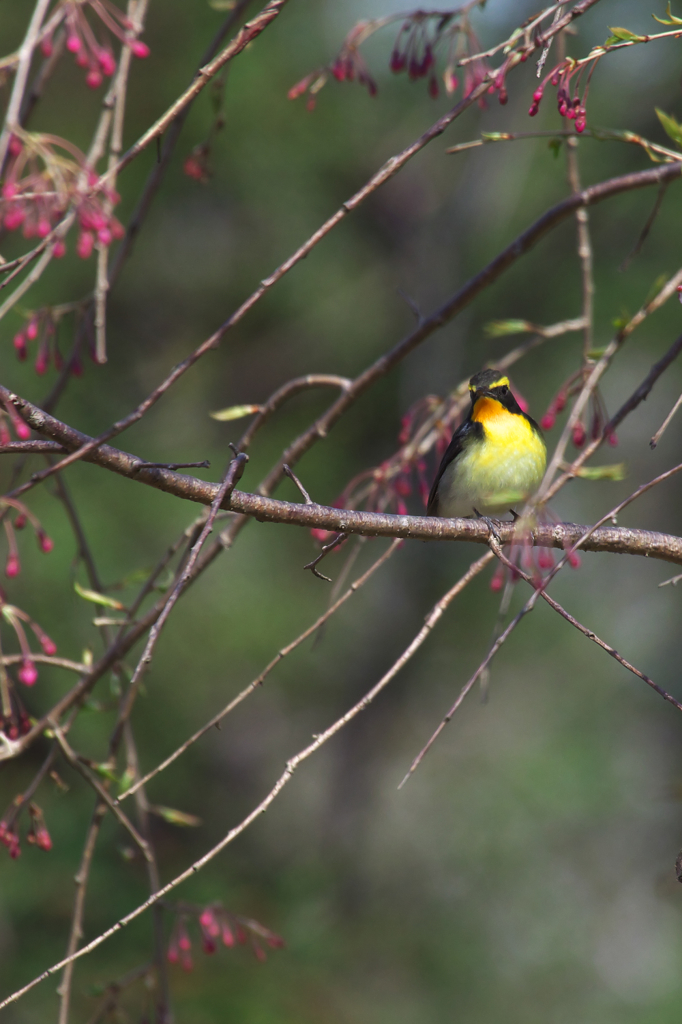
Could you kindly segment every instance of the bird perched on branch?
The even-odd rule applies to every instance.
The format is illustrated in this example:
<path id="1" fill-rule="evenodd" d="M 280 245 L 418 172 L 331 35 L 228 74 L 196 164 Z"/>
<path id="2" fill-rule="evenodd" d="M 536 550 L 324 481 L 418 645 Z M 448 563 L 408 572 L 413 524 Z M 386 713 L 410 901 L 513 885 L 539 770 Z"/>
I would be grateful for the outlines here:
<path id="1" fill-rule="evenodd" d="M 513 505 L 524 503 L 535 493 L 542 479 L 546 464 L 546 447 L 537 423 L 521 409 L 510 388 L 508 377 L 493 369 L 486 369 L 474 375 L 470 381 L 471 408 L 466 419 L 455 431 L 437 472 L 428 501 L 427 514 L 446 518 L 475 515 L 484 517 L 509 510 L 513 513 Z"/>

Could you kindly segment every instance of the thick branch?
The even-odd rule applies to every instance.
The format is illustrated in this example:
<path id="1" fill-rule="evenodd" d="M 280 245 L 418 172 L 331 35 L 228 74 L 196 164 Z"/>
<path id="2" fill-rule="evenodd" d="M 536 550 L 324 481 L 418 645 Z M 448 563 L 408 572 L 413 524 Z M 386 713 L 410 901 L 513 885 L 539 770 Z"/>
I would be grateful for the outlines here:
<path id="1" fill-rule="evenodd" d="M 487 544 L 489 539 L 488 527 L 482 520 L 444 519 L 419 516 L 405 516 L 340 509 L 320 505 L 288 502 L 234 490 L 224 508 L 253 517 L 261 521 L 284 523 L 342 533 L 430 540 L 461 540 Z M 219 491 L 220 485 L 159 468 L 147 468 L 143 460 L 111 446 L 103 444 L 85 454 L 84 460 L 184 499 L 211 506 Z M 634 554 L 682 565 L 682 538 L 649 531 L 606 526 L 596 529 L 582 546 L 584 550 Z M 59 442 L 71 452 L 93 440 L 46 413 L 0 385 L 0 400 L 11 402 L 29 425 L 39 432 Z M 590 528 L 574 524 L 537 525 L 533 532 L 536 545 L 563 549 L 572 545 Z M 503 543 L 511 542 L 514 532 L 513 523 L 501 523 L 498 532 Z"/>

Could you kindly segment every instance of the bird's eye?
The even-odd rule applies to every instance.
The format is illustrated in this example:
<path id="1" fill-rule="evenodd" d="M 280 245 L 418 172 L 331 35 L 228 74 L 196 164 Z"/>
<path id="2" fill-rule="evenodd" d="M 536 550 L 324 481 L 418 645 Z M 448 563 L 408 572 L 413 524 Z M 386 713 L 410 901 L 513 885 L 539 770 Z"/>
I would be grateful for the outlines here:
<path id="1" fill-rule="evenodd" d="M 507 385 L 502 385 L 497 389 L 499 394 L 504 396 L 504 395 L 508 394 L 509 390 L 509 389 Z"/>

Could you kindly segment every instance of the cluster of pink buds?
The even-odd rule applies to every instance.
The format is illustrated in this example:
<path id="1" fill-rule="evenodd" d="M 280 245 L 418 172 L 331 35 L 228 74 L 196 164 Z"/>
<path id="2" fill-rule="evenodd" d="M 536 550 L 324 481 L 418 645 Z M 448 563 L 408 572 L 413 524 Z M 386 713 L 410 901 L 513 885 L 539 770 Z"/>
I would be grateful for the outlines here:
<path id="1" fill-rule="evenodd" d="M 22 708 L 15 715 L 14 710 L 6 715 L 0 714 L 0 731 L 4 733 L 10 740 L 15 740 L 29 732 L 31 728 L 31 721 L 27 712 Z"/>
<path id="2" fill-rule="evenodd" d="M 36 804 L 32 802 L 29 805 L 29 811 L 31 822 L 26 838 L 28 843 L 34 845 L 47 852 L 52 849 L 52 839 L 46 826 L 42 809 Z"/>
<path id="3" fill-rule="evenodd" d="M 405 71 L 412 82 L 428 77 L 428 92 L 434 99 L 439 93 L 439 85 L 435 74 L 436 56 L 435 51 L 438 45 L 443 18 L 432 27 L 430 19 L 421 12 L 417 12 L 402 24 L 395 42 L 390 60 L 390 70 L 397 74 Z"/>
<path id="4" fill-rule="evenodd" d="M 609 427 L 609 419 L 599 392 L 595 391 L 592 395 L 590 402 L 572 428 L 572 442 L 577 449 L 583 448 L 588 438 L 596 440 L 603 436 L 613 448 L 619 443 L 616 432 Z M 546 412 L 540 420 L 540 425 L 543 430 L 551 430 L 555 424 L 557 416 L 564 410 L 568 399 L 581 390 L 583 383 L 583 374 L 581 370 L 573 374 L 562 386 L 552 400 Z"/>
<path id="5" fill-rule="evenodd" d="M 134 37 L 134 26 L 125 13 L 108 0 L 61 0 L 58 10 L 49 23 L 48 29 L 41 42 L 42 54 L 47 57 L 53 53 L 53 35 L 59 24 L 64 23 L 66 28 L 66 49 L 74 55 L 76 64 L 86 71 L 86 84 L 93 89 L 99 88 L 105 77 L 111 77 L 116 69 L 116 62 L 108 35 L 107 29 L 124 45 L 129 47 L 134 56 L 145 59 L 149 54 L 149 46 Z M 105 29 L 103 40 L 99 40 L 85 13 L 86 5 L 97 15 Z"/>
<path id="6" fill-rule="evenodd" d="M 10 857 L 15 860 L 20 856 L 21 852 L 20 840 L 17 827 L 15 822 L 9 823 L 3 819 L 0 823 L 0 841 L 8 850 Z"/>
<path id="7" fill-rule="evenodd" d="M 11 443 L 12 439 L 9 427 L 11 426 L 16 436 L 20 440 L 28 440 L 31 435 L 31 429 L 19 416 L 14 406 L 10 403 L 5 404 L 0 401 L 0 444 L 7 444 Z"/>
<path id="8" fill-rule="evenodd" d="M 27 624 L 33 632 L 45 655 L 51 656 L 55 654 L 57 650 L 56 644 L 27 613 L 2 599 L 0 603 L 0 613 L 5 621 L 9 624 L 16 634 L 22 653 L 22 660 L 17 673 L 18 680 L 27 687 L 33 686 L 38 678 L 38 670 L 26 634 L 23 623 Z"/>
<path id="9" fill-rule="evenodd" d="M 18 819 L 25 805 L 23 797 L 19 796 L 13 802 L 9 810 L 0 822 L 0 842 L 7 847 L 11 859 L 17 859 L 21 853 L 20 839 L 18 828 Z M 46 826 L 42 809 L 32 801 L 28 806 L 30 822 L 26 837 L 27 842 L 47 852 L 52 849 L 52 839 Z"/>
<path id="10" fill-rule="evenodd" d="M 590 80 L 596 64 L 596 59 L 592 64 L 585 89 L 581 98 L 580 91 L 580 81 L 586 65 L 578 65 L 572 58 L 568 58 L 550 71 L 533 93 L 533 99 L 529 112 L 529 116 L 535 116 L 538 112 L 545 88 L 548 82 L 554 87 L 558 87 L 557 96 L 558 111 L 561 116 L 574 121 L 576 132 L 582 133 L 586 126 L 586 109 Z M 576 84 L 572 86 L 571 81 L 576 72 L 578 73 Z"/>
<path id="11" fill-rule="evenodd" d="M 460 58 L 469 52 L 477 53 L 481 48 L 466 18 L 460 11 L 431 12 L 416 10 L 403 19 L 392 50 L 389 67 L 396 75 L 405 72 L 411 81 L 426 80 L 428 91 L 432 98 L 436 98 L 440 91 L 436 68 L 438 51 L 447 48 L 448 54 L 443 79 L 447 93 L 454 93 L 460 82 L 454 70 Z M 317 94 L 326 83 L 330 75 L 342 82 L 357 82 L 366 87 L 371 96 L 377 95 L 377 85 L 359 49 L 360 45 L 373 33 L 396 19 L 390 16 L 372 21 L 360 21 L 346 37 L 337 57 L 331 65 L 308 74 L 289 90 L 288 99 L 294 99 L 308 93 L 307 110 L 314 110 Z M 488 67 L 482 58 L 466 63 L 464 74 L 464 94 L 468 95 L 473 89 L 488 77 Z M 485 102 L 482 96 L 478 102 L 485 107 Z"/>
<path id="12" fill-rule="evenodd" d="M 187 923 L 195 916 L 200 930 L 202 950 L 205 954 L 211 955 L 216 952 L 219 940 L 227 948 L 249 944 L 258 960 L 263 961 L 267 958 L 262 943 L 273 949 L 282 948 L 285 942 L 281 937 L 254 920 L 237 916 L 227 911 L 220 904 L 211 904 L 205 908 L 184 906 L 177 919 L 170 938 L 167 954 L 168 962 L 179 963 L 185 971 L 193 970 L 192 945 Z"/>
<path id="13" fill-rule="evenodd" d="M 37 342 L 37 348 L 34 366 L 37 374 L 42 375 L 46 372 L 52 360 L 57 370 L 61 370 L 63 365 L 62 357 L 57 345 L 56 334 L 56 322 L 49 307 L 30 314 L 26 327 L 14 336 L 13 343 L 16 355 L 19 361 L 26 361 L 28 353 L 28 345 Z"/>
<path id="14" fill-rule="evenodd" d="M 119 195 L 104 184 L 99 184 L 99 178 L 87 165 L 83 153 L 66 140 L 50 135 L 22 132 L 21 138 L 13 134 L 9 147 L 9 159 L 0 195 L 0 221 L 7 230 L 14 231 L 21 227 L 24 237 L 46 238 L 61 220 L 69 206 L 75 206 L 80 230 L 76 247 L 77 255 L 85 260 L 91 255 L 96 243 L 107 245 L 124 234 L 123 225 L 108 211 L 119 202 Z M 58 237 L 52 243 L 54 256 L 58 258 L 66 253 L 64 238 Z M 70 154 L 67 158 L 58 150 L 65 150 Z"/>
<path id="15" fill-rule="evenodd" d="M 18 576 L 21 570 L 16 539 L 15 531 L 24 529 L 28 523 L 33 528 L 40 550 L 47 554 L 51 552 L 54 546 L 54 542 L 47 534 L 38 519 L 25 504 L 15 499 L 3 498 L 0 502 L 0 516 L 7 538 L 9 551 L 4 573 L 9 579 Z M 16 512 L 13 522 L 9 518 L 8 512 L 10 509 Z M 0 593 L 0 609 L 2 606 L 2 597 Z"/>

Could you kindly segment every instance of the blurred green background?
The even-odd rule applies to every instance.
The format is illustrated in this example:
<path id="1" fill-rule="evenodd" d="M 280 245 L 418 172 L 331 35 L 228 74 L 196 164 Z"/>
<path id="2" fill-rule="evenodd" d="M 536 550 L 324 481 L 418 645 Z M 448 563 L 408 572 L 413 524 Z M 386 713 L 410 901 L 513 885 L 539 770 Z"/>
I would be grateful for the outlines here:
<path id="1" fill-rule="evenodd" d="M 575 1024 L 673 1024 L 682 1014 L 682 891 L 673 869 L 682 841 L 680 723 L 674 710 L 541 604 L 519 628 L 494 662 L 489 701 L 473 693 L 407 786 L 395 787 L 488 647 L 499 603 L 486 572 L 452 605 L 430 640 L 378 701 L 304 765 L 267 814 L 176 895 L 200 903 L 217 900 L 283 934 L 288 946 L 261 965 L 244 949 L 195 954 L 195 971 L 169 970 L 177 1021 L 255 1024 Z M 408 144 L 448 108 L 448 99 L 386 72 L 393 30 L 371 39 L 365 51 L 380 88 L 374 100 L 358 85 L 329 83 L 311 114 L 286 91 L 311 69 L 330 60 L 355 20 L 403 9 L 393 0 L 292 0 L 274 24 L 232 65 L 226 86 L 226 126 L 214 141 L 211 181 L 204 187 L 182 173 L 183 159 L 209 132 L 213 112 L 207 95 L 196 101 L 159 196 L 109 303 L 109 362 L 73 381 L 55 411 L 62 419 L 94 435 L 128 412 L 387 158 Z M 535 81 L 531 62 L 511 75 L 509 105 L 470 110 L 322 242 L 119 443 L 149 460 L 213 462 L 206 478 L 217 479 L 242 424 L 216 424 L 207 412 L 235 403 L 260 402 L 289 378 L 308 371 L 355 375 L 408 331 L 414 320 L 399 288 L 428 313 L 567 190 L 564 160 L 542 138 L 446 156 L 443 149 L 487 131 L 559 128 L 552 89 L 534 122 L 526 117 Z M 148 787 L 151 800 L 201 816 L 196 830 L 153 822 L 164 882 L 210 848 L 266 794 L 290 757 L 369 689 L 418 631 L 428 610 L 482 549 L 409 543 L 331 621 L 322 638 L 287 657 L 255 695 Z M 327 606 L 329 586 L 301 570 L 316 550 L 305 531 L 253 522 L 182 600 L 160 642 L 132 723 L 147 771 L 221 707 Z M 565 223 L 353 407 L 296 470 L 316 500 L 330 504 L 352 476 L 394 454 L 402 415 L 422 394 L 443 394 L 519 340 L 487 338 L 483 326 L 492 319 L 518 317 L 547 324 L 580 314 L 574 223 Z M 45 784 L 37 795 L 55 843 L 49 855 L 28 846 L 18 863 L 0 855 L 0 977 L 6 994 L 64 955 L 77 862 L 94 799 L 80 777 L 61 765 L 68 794 Z M 665 563 L 593 553 L 552 585 L 558 601 L 679 698 L 679 591 L 657 586 L 675 572 Z M 641 254 L 620 272 L 653 206 L 654 189 L 627 194 L 591 210 L 596 270 L 596 346 L 609 342 L 614 318 L 639 308 L 656 278 L 679 267 L 682 208 L 678 184 L 672 186 Z M 106 585 L 153 564 L 198 511 L 168 496 L 80 464 L 67 476 Z M 5 588 L 55 638 L 65 658 L 102 650 L 92 611 L 73 591 L 75 545 L 62 508 L 48 486 L 30 497 L 56 545 L 48 559 L 22 537 L 23 574 Z M 149 59 L 133 63 L 125 141 L 131 144 L 183 89 L 223 16 L 202 1 L 156 0 L 148 17 Z M 679 41 L 613 53 L 601 62 L 592 80 L 587 125 L 627 128 L 666 144 L 654 106 L 681 118 Z M 591 523 L 637 486 L 679 461 L 679 420 L 652 453 L 648 443 L 682 389 L 680 367 L 674 365 L 620 432 L 620 446 L 595 460 L 628 462 L 626 481 L 573 482 L 552 506 L 561 519 Z M 108 819 L 99 844 L 87 905 L 86 938 L 92 937 L 146 898 L 144 865 L 126 858 L 127 836 Z M 148 914 L 77 965 L 72 1020 L 87 1020 L 99 1004 L 92 992 L 148 958 L 152 923 Z M 89 91 L 70 57 L 64 59 L 30 125 L 88 146 L 102 94 Z M 681 331 L 677 302 L 667 305 L 630 339 L 603 384 L 607 408 L 613 413 Z M 580 358 L 581 337 L 575 333 L 547 343 L 513 369 L 513 380 L 538 418 Z M 328 393 L 310 393 L 291 401 L 257 437 L 242 487 L 254 488 L 284 447 L 327 404 Z M 647 33 L 664 4 L 603 0 L 577 26 L 568 51 L 581 57 L 616 24 Z M 25 297 L 24 310 L 78 298 L 91 289 L 94 264 L 69 254 Z M 639 148 L 585 139 L 578 150 L 585 184 L 650 165 Z M 673 480 L 626 510 L 619 523 L 680 533 L 680 482 Z M 23 321 L 14 313 L 0 327 L 2 382 L 39 404 L 54 381 L 15 361 L 11 338 Z M 473 20 L 484 46 L 498 41 L 535 8 L 524 0 L 492 0 Z M 56 1020 L 55 978 L 4 1013 L 9 1023 Z M 73 744 L 96 760 L 104 755 L 112 714 L 88 714 L 73 731 Z M 122 174 L 118 214 L 125 223 L 155 158 L 152 146 Z M 41 743 L 0 774 L 3 806 L 29 781 L 47 751 Z M 39 715 L 73 682 L 65 672 L 44 669 L 26 704 Z M 28 14 L 24 0 L 6 0 L 2 12 L 4 51 L 19 44 Z M 132 989 L 121 1020 L 142 1020 L 145 994 Z M 379 555 L 386 541 L 365 543 L 353 575 Z M 337 577 L 345 556 L 337 553 L 325 565 Z M 22 251 L 10 236 L 2 254 Z M 288 481 L 276 493 L 296 499 Z M 107 700 L 108 678 L 95 691 Z"/>

